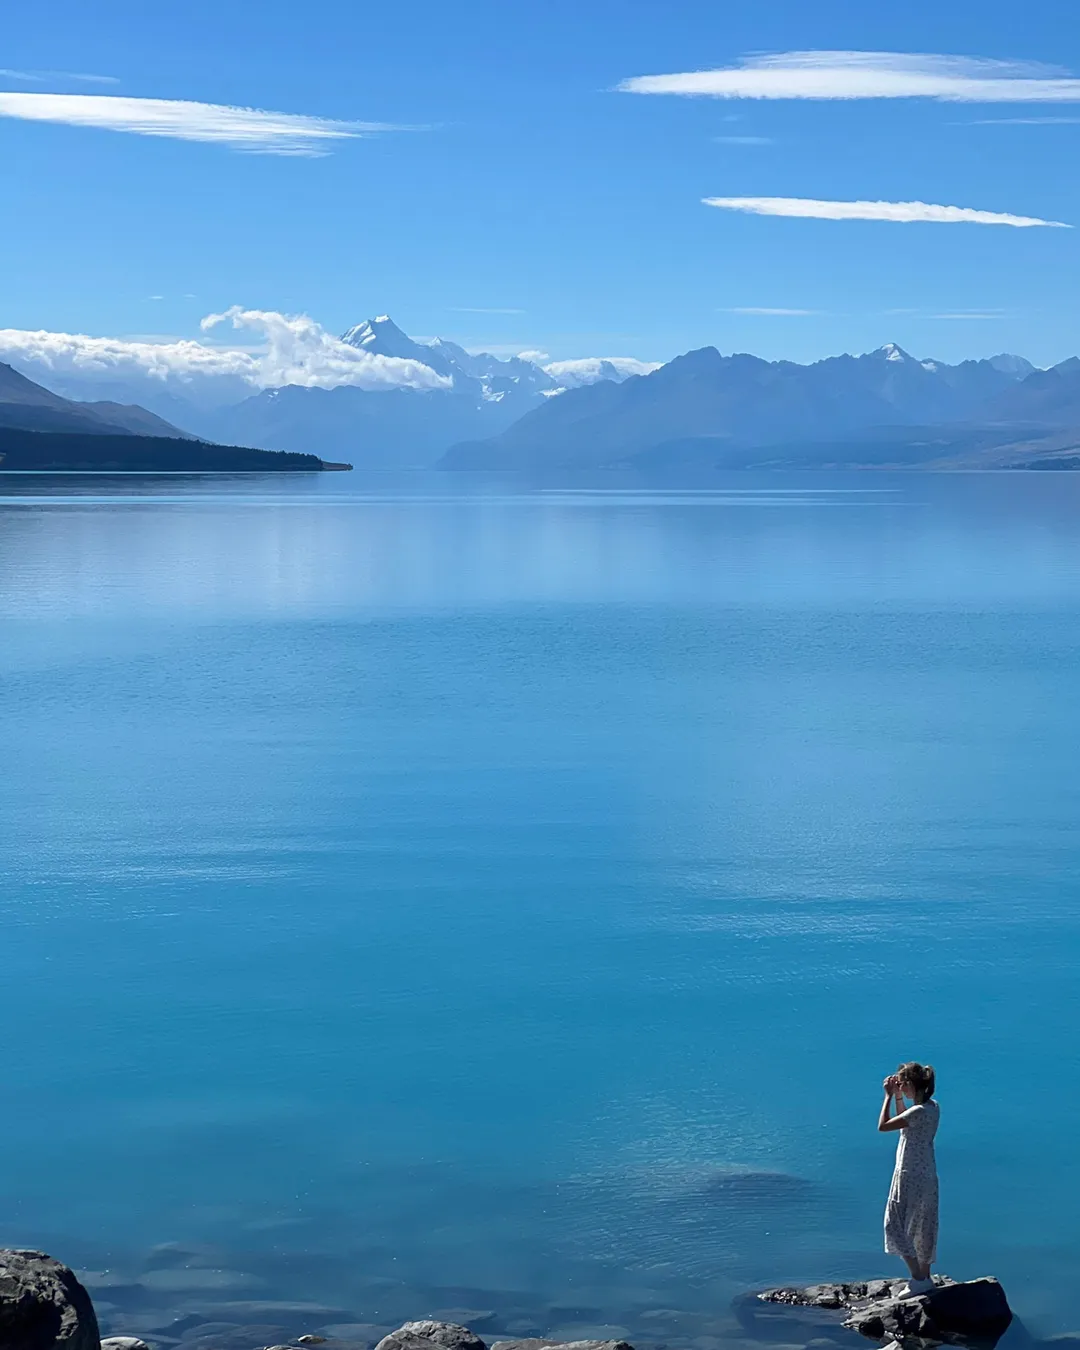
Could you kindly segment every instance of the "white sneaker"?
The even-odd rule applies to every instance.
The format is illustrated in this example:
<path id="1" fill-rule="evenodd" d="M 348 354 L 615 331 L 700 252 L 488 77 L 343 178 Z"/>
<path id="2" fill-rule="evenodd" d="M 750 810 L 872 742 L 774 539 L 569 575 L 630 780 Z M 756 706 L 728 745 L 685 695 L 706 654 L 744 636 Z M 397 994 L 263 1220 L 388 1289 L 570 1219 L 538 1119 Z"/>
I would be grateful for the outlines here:
<path id="1" fill-rule="evenodd" d="M 936 1288 L 932 1278 L 918 1280 L 912 1279 L 898 1291 L 900 1298 L 914 1297 L 931 1292 Z"/>

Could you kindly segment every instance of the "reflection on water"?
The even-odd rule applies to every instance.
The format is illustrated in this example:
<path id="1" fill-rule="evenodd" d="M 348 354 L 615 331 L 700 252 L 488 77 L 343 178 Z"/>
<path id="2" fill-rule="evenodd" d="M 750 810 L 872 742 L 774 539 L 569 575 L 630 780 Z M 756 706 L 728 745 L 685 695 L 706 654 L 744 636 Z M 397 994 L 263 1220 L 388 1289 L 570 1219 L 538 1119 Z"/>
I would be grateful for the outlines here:
<path id="1" fill-rule="evenodd" d="M 1080 611 L 1080 475 L 732 475 L 678 491 L 627 481 L 560 487 L 432 476 L 396 481 L 352 474 L 241 479 L 0 475 L 0 707 L 5 739 L 0 857 L 8 1026 L 8 1079 L 21 1106 L 0 1125 L 7 1156 L 45 1152 L 51 1164 L 0 1179 L 0 1240 L 53 1246 L 76 1261 L 118 1269 L 137 1292 L 116 1296 L 119 1318 L 241 1296 L 310 1296 L 366 1322 L 461 1306 L 494 1309 L 503 1332 L 621 1326 L 648 1341 L 648 1315 L 672 1314 L 665 1343 L 736 1334 L 726 1302 L 753 1284 L 877 1274 L 889 1148 L 873 1131 L 878 1082 L 901 1057 L 933 1058 L 942 1084 L 943 1264 L 958 1276 L 994 1270 L 1038 1328 L 1067 1329 L 1077 1165 L 1070 1128 L 1080 1095 L 1062 1073 L 1075 1011 Z M 156 1243 L 210 1244 L 222 1284 L 180 1290 L 206 1262 L 139 1282 Z"/>
<path id="2" fill-rule="evenodd" d="M 1068 475 L 828 475 L 833 487 L 823 489 L 819 475 L 727 475 L 724 487 L 699 491 L 646 489 L 508 490 L 505 484 L 462 484 L 445 476 L 421 479 L 421 486 L 356 484 L 353 475 L 280 475 L 254 480 L 167 476 L 154 478 L 8 474 L 0 479 L 0 567 L 21 585 L 0 592 L 0 614 L 25 617 L 27 587 L 34 591 L 33 613 L 147 615 L 338 614 L 357 610 L 596 602 L 833 604 L 881 602 L 964 604 L 983 600 L 1055 603 L 1075 594 L 1080 483 Z"/>

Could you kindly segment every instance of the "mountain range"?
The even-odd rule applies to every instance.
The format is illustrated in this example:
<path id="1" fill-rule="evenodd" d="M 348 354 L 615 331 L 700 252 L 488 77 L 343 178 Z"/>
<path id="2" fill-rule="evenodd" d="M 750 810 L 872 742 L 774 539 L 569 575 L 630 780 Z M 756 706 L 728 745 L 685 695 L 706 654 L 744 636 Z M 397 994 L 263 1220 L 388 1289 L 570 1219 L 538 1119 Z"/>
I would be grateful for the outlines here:
<path id="1" fill-rule="evenodd" d="M 893 343 L 862 356 L 840 355 L 806 365 L 702 348 L 655 368 L 625 358 L 541 364 L 531 359 L 470 352 L 449 340 L 413 340 L 385 315 L 350 328 L 337 342 L 364 352 L 425 367 L 423 387 L 289 384 L 238 397 L 236 384 L 227 399 L 192 397 L 148 378 L 146 406 L 99 399 L 75 400 L 53 392 L 0 364 L 0 429 L 178 437 L 347 460 L 361 467 L 557 471 L 632 466 L 659 473 L 687 466 L 714 467 L 865 465 L 951 467 L 1063 466 L 1080 451 L 1080 357 L 1045 370 L 1008 354 L 953 364 L 913 357 Z M 85 394 L 95 392 L 94 375 L 82 370 L 74 384 Z"/>
<path id="2" fill-rule="evenodd" d="M 386 315 L 348 329 L 340 339 L 347 345 L 372 354 L 419 362 L 446 381 L 446 387 L 422 389 L 403 387 L 375 391 L 342 384 L 335 388 L 295 386 L 267 390 L 196 420 L 201 430 L 218 438 L 292 451 L 306 450 L 316 443 L 322 452 L 356 459 L 368 468 L 431 467 L 455 441 L 496 436 L 559 390 L 556 380 L 535 362 L 516 357 L 502 359 L 486 353 L 472 354 L 453 342 L 440 339 L 421 344 L 410 338 Z"/>
<path id="3" fill-rule="evenodd" d="M 806 366 L 740 354 L 725 356 L 710 346 L 678 357 L 654 372 L 615 385 L 602 383 L 567 392 L 523 417 L 496 437 L 456 444 L 440 463 L 451 469 L 578 469 L 629 465 L 657 470 L 690 464 L 715 467 L 846 464 L 980 464 L 989 467 L 1074 452 L 1080 439 L 1080 360 L 1073 358 L 1049 370 L 1038 370 L 1022 358 L 1006 355 L 954 365 L 915 358 L 893 344 L 862 356 L 837 356 Z"/>

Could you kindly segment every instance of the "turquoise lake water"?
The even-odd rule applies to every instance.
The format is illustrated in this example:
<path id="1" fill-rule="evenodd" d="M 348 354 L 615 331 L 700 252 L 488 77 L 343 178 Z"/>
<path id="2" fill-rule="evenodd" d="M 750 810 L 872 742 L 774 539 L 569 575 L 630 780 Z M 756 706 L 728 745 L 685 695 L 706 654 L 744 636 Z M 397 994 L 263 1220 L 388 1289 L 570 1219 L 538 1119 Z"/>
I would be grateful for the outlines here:
<path id="1" fill-rule="evenodd" d="M 961 1278 L 996 1272 L 1027 1323 L 1045 1335 L 1077 1327 L 1071 1288 L 1079 1252 L 1076 1041 L 1080 917 L 1080 474 L 728 476 L 686 491 L 598 481 L 568 489 L 433 477 L 375 480 L 355 473 L 237 480 L 0 476 L 0 912 L 5 1104 L 0 1127 L 0 1242 L 43 1246 L 88 1268 L 133 1271 L 158 1242 L 204 1243 L 222 1252 L 222 1287 L 323 1300 L 373 1322 L 435 1302 L 539 1308 L 537 1326 L 636 1326 L 642 1309 L 715 1310 L 754 1285 L 895 1272 L 880 1239 L 894 1143 L 874 1132 L 882 1077 L 906 1057 L 936 1064 L 941 1104 L 942 1270 Z"/>

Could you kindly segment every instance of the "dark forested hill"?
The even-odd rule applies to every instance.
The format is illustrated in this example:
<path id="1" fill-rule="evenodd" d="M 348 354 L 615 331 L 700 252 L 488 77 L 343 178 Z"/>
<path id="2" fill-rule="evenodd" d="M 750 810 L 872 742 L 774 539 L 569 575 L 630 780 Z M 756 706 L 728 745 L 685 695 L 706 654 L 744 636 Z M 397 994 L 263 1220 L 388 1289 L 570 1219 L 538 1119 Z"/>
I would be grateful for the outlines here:
<path id="1" fill-rule="evenodd" d="M 265 451 L 243 447 L 225 446 L 184 438 L 149 437 L 130 434 L 63 433 L 0 427 L 0 471 L 189 472 L 318 471 L 328 467 L 349 467 L 338 465 L 328 465 L 314 455 Z"/>

